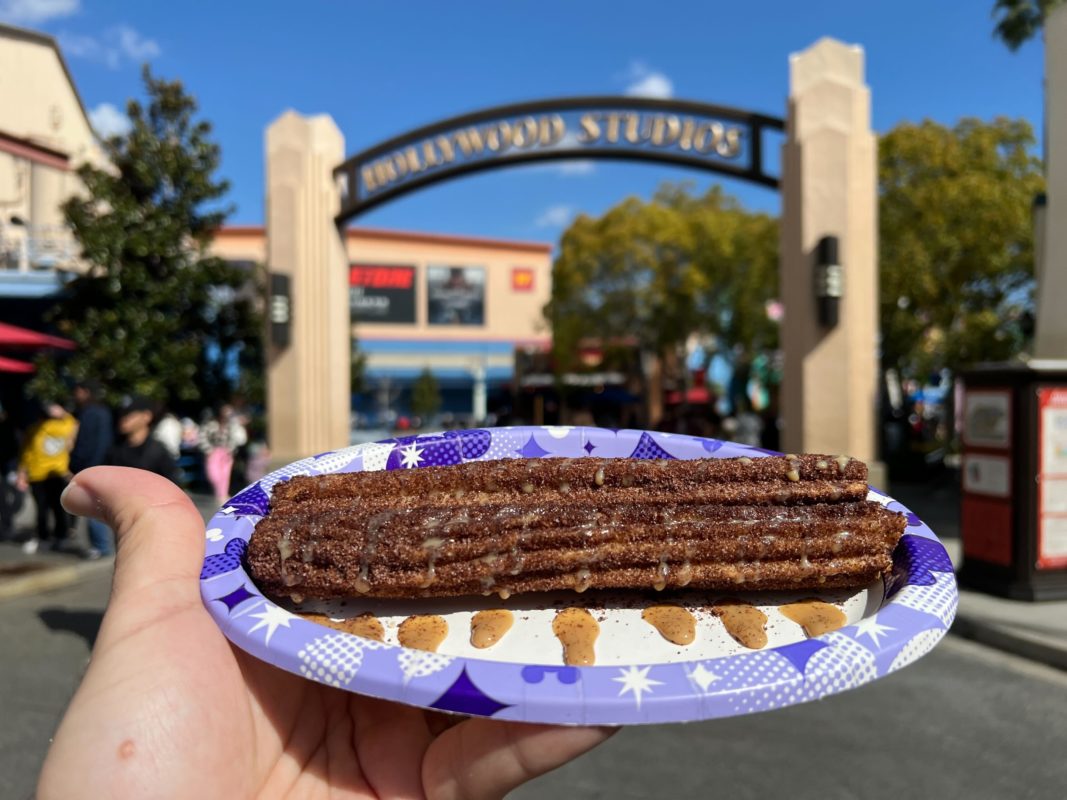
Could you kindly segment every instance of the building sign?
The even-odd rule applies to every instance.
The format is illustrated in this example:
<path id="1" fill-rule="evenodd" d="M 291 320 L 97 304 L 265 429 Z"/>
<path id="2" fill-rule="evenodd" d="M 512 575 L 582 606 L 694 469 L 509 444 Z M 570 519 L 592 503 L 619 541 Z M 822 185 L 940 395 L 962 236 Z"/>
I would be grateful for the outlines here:
<path id="1" fill-rule="evenodd" d="M 534 288 L 534 270 L 526 267 L 512 267 L 512 290 L 518 292 L 531 292 Z"/>
<path id="2" fill-rule="evenodd" d="M 986 391 L 976 390 L 967 392 L 965 396 L 963 439 L 965 444 L 977 447 L 1006 448 L 1010 446 L 1011 434 L 1011 394 L 1007 391 Z"/>
<path id="3" fill-rule="evenodd" d="M 358 322 L 377 322 L 414 324 L 416 320 L 415 283 L 415 268 L 411 266 L 390 266 L 363 264 L 352 264 L 350 268 L 350 308 L 352 319 Z"/>
<path id="4" fill-rule="evenodd" d="M 430 325 L 485 325 L 485 270 L 479 267 L 451 266 L 430 266 L 427 270 L 427 320 Z"/>
<path id="5" fill-rule="evenodd" d="M 686 101 L 628 97 L 600 97 L 540 101 L 496 108 L 455 118 L 409 132 L 352 157 L 334 171 L 342 198 L 340 223 L 384 201 L 433 182 L 478 170 L 515 163 L 572 158 L 606 158 L 662 161 L 724 173 L 776 188 L 779 180 L 763 171 L 762 136 L 764 129 L 783 130 L 782 119 L 734 109 Z"/>
<path id="6" fill-rule="evenodd" d="M 1044 569 L 1067 568 L 1067 388 L 1040 388 L 1038 392 L 1038 551 L 1037 567 Z"/>
<path id="7" fill-rule="evenodd" d="M 983 388 L 966 391 L 963 402 L 961 528 L 967 532 L 962 543 L 965 558 L 1009 567 L 1012 562 L 1013 507 L 1011 466 L 1012 460 L 1012 396 L 1008 388 Z"/>

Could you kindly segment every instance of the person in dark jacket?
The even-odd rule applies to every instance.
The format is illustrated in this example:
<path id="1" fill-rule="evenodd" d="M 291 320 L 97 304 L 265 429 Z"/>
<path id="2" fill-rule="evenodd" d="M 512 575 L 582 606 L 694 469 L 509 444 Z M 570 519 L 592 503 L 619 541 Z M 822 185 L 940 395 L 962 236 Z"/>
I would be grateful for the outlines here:
<path id="1" fill-rule="evenodd" d="M 177 478 L 177 467 L 174 459 L 163 444 L 151 436 L 155 412 L 155 404 L 145 398 L 133 397 L 128 400 L 119 411 L 117 425 L 121 440 L 112 447 L 108 455 L 107 463 L 111 465 L 136 468 L 156 473 L 176 483 Z"/>
<path id="2" fill-rule="evenodd" d="M 86 381 L 75 385 L 74 395 L 79 423 L 78 433 L 70 457 L 71 472 L 76 473 L 87 468 L 104 464 L 114 438 L 111 413 L 99 400 L 101 389 L 96 381 Z M 88 518 L 89 549 L 85 553 L 86 558 L 95 559 L 113 554 L 112 536 L 109 528 L 97 519 Z"/>

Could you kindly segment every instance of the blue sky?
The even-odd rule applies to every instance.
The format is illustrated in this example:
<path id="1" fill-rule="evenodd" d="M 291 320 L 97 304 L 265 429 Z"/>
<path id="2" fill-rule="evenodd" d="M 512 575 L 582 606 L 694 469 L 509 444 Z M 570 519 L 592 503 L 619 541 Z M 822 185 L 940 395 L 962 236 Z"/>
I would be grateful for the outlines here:
<path id="1" fill-rule="evenodd" d="M 223 148 L 222 174 L 233 182 L 234 223 L 260 224 L 263 216 L 263 135 L 266 125 L 285 110 L 331 114 L 345 135 L 348 154 L 424 123 L 505 102 L 577 94 L 620 94 L 642 83 L 645 91 L 783 115 L 788 86 L 788 56 L 827 35 L 865 47 L 876 131 L 927 117 L 950 124 L 962 117 L 1021 116 L 1040 126 L 1043 50 L 1035 41 L 1014 54 L 992 38 L 991 0 L 973 2 L 769 0 L 759 4 L 667 1 L 402 3 L 307 0 L 299 2 L 117 2 L 113 0 L 0 0 L 0 19 L 57 35 L 86 106 L 106 125 L 129 96 L 140 93 L 139 64 L 147 59 L 159 75 L 182 80 L 197 97 Z M 719 181 L 751 207 L 777 212 L 778 195 L 765 189 L 666 166 L 584 162 L 577 165 L 531 166 L 494 171 L 417 192 L 364 215 L 360 225 L 556 242 L 574 212 L 600 213 L 630 194 L 648 197 L 662 181 L 692 180 L 699 188 Z"/>

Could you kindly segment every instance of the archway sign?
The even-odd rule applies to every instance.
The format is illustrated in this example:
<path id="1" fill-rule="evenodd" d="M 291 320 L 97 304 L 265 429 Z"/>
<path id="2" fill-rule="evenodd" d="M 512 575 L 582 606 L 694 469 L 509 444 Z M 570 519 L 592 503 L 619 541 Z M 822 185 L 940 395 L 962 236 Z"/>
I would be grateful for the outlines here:
<path id="1" fill-rule="evenodd" d="M 780 295 L 786 309 L 780 336 L 785 359 L 781 404 L 785 424 L 782 440 L 785 450 L 847 453 L 871 463 L 875 460 L 875 413 L 877 392 L 876 143 L 870 127 L 870 93 L 864 81 L 863 49 L 826 38 L 791 58 L 787 119 L 690 101 L 618 97 L 590 97 L 548 100 L 492 108 L 425 126 L 389 140 L 344 160 L 344 140 L 332 119 L 285 112 L 267 131 L 268 261 L 277 286 L 286 286 L 286 335 L 270 342 L 268 361 L 268 410 L 272 451 L 281 461 L 340 447 L 347 442 L 351 324 L 344 291 L 347 259 L 339 229 L 352 218 L 385 202 L 450 179 L 508 165 L 577 158 L 641 160 L 685 166 L 749 181 L 782 192 Z M 816 294 L 818 243 L 835 236 L 843 288 L 836 325 L 819 318 Z M 767 172 L 763 141 L 765 132 L 785 130 L 780 178 Z"/>
<path id="2" fill-rule="evenodd" d="M 652 161 L 711 171 L 778 189 L 779 179 L 766 172 L 763 154 L 763 131 L 784 131 L 785 120 L 744 110 L 684 100 L 625 97 L 579 97 L 529 102 L 492 108 L 445 120 L 402 134 L 351 157 L 334 170 L 341 202 L 337 223 L 342 224 L 373 207 L 435 183 L 489 169 L 539 161 L 588 158 Z"/>

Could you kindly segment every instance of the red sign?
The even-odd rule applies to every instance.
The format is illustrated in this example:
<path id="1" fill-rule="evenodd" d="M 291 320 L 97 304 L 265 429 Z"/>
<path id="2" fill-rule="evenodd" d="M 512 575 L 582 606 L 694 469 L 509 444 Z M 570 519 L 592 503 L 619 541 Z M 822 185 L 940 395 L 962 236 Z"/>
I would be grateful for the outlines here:
<path id="1" fill-rule="evenodd" d="M 370 264 L 350 264 L 349 275 L 350 312 L 353 320 L 362 323 L 393 323 L 414 324 L 416 320 L 415 289 L 415 268 L 411 266 L 385 266 Z"/>
<path id="2" fill-rule="evenodd" d="M 528 292 L 533 290 L 535 274 L 533 268 L 517 267 L 512 268 L 512 287 L 514 291 L 521 292 Z"/>
<path id="3" fill-rule="evenodd" d="M 350 269 L 350 286 L 378 289 L 411 289 L 414 284 L 414 267 L 407 267 L 352 265 Z"/>
<path id="4" fill-rule="evenodd" d="M 1067 567 L 1067 388 L 1039 388 L 1038 393 L 1038 496 L 1037 501 L 1038 530 L 1037 534 L 1038 548 L 1037 568 L 1056 569 Z"/>

